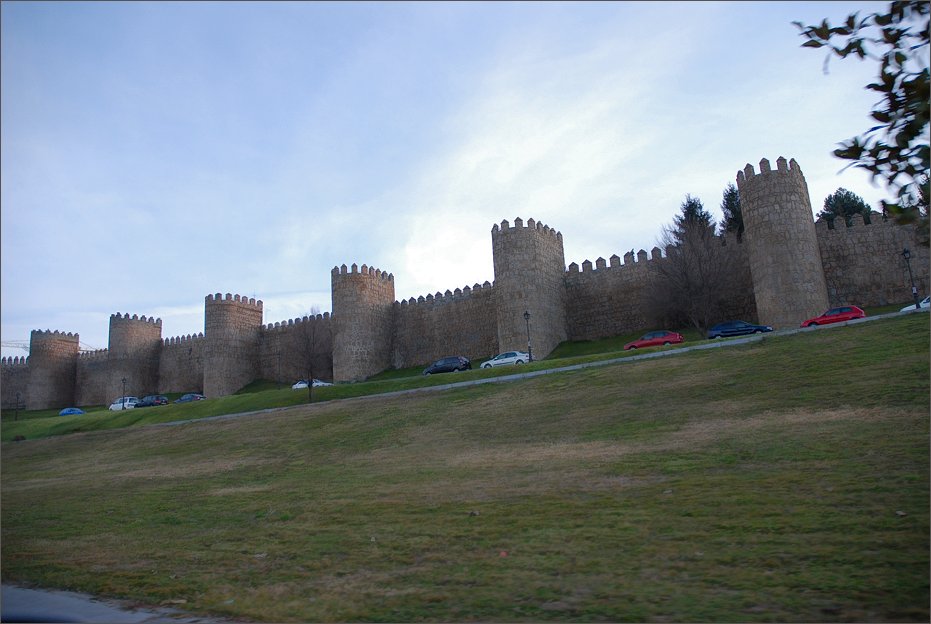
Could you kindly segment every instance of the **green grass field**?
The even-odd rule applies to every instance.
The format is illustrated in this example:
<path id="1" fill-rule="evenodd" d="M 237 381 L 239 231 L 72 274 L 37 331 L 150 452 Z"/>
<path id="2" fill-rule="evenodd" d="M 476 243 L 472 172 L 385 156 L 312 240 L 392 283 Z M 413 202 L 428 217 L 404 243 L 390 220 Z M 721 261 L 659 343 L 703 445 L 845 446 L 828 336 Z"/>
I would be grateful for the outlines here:
<path id="1" fill-rule="evenodd" d="M 929 316 L 917 314 L 763 340 L 754 344 L 541 376 L 519 381 L 400 396 L 329 400 L 240 418 L 155 427 L 131 426 L 72 434 L 33 439 L 2 444 L 2 580 L 64 588 L 254 621 L 929 621 Z M 179 415 L 226 409 L 291 390 L 265 390 L 179 407 Z M 397 389 L 424 379 L 370 381 L 369 389 Z M 4 441 L 10 428 L 51 420 L 47 417 L 2 423 Z M 167 414 L 173 407 L 137 411 Z"/>

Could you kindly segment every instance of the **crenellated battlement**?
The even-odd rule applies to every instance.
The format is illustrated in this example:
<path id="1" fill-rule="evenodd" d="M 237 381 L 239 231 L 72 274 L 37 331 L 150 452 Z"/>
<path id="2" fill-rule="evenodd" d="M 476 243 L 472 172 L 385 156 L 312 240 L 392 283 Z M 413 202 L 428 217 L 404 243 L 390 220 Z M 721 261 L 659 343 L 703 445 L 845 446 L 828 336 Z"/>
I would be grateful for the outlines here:
<path id="1" fill-rule="evenodd" d="M 102 361 L 106 361 L 109 357 L 109 349 L 98 349 L 96 350 L 80 352 L 78 356 L 79 361 L 83 362 Z"/>
<path id="2" fill-rule="evenodd" d="M 773 173 L 793 176 L 804 181 L 804 177 L 798 164 L 794 158 L 788 161 L 784 157 L 780 156 L 777 160 L 777 168 L 775 172 L 772 169 L 769 160 L 765 158 L 761 159 L 759 163 L 760 171 L 759 176 L 765 176 Z M 743 170 L 738 171 L 736 177 L 738 189 L 740 189 L 741 185 L 757 176 L 753 166 L 748 163 Z"/>
<path id="3" fill-rule="evenodd" d="M 119 322 L 135 322 L 148 323 L 154 325 L 161 326 L 162 322 L 160 318 L 141 316 L 134 314 L 130 316 L 129 312 L 124 315 L 120 313 L 116 313 L 110 315 L 111 323 L 114 321 Z"/>
<path id="4" fill-rule="evenodd" d="M 32 330 L 31 335 L 31 340 L 37 340 L 41 341 L 46 340 L 62 340 L 77 343 L 79 342 L 79 335 L 76 333 L 47 330 Z"/>
<path id="5" fill-rule="evenodd" d="M 653 247 L 649 255 L 646 251 L 642 249 L 635 254 L 633 250 L 624 254 L 623 263 L 618 255 L 612 255 L 607 262 L 603 257 L 599 257 L 594 264 L 589 260 L 586 259 L 581 265 L 581 273 L 595 272 L 605 270 L 629 268 L 630 267 L 640 267 L 647 263 L 654 261 L 661 260 L 668 256 L 671 251 L 671 247 L 667 247 L 665 256 L 659 247 Z M 566 274 L 569 276 L 580 273 L 580 265 L 574 262 L 569 264 Z"/>
<path id="6" fill-rule="evenodd" d="M 353 263 L 349 268 L 345 263 L 338 267 L 334 266 L 331 272 L 332 279 L 335 280 L 343 276 L 352 275 L 357 275 L 361 276 L 366 275 L 376 279 L 387 281 L 393 283 L 394 279 L 393 274 L 363 264 L 360 270 L 357 264 Z"/>
<path id="7" fill-rule="evenodd" d="M 862 214 L 857 214 L 852 217 L 849 225 L 842 217 L 831 219 L 820 218 L 815 221 L 815 227 L 819 236 L 828 232 L 836 232 L 841 233 L 864 227 L 871 228 L 895 228 L 897 225 L 893 219 L 887 219 L 883 218 L 882 214 L 876 211 L 871 211 L 868 221 Z"/>
<path id="8" fill-rule="evenodd" d="M 182 346 L 196 341 L 200 341 L 204 339 L 204 334 L 201 332 L 197 334 L 189 334 L 177 337 L 165 338 L 162 343 L 164 347 Z"/>
<path id="9" fill-rule="evenodd" d="M 312 316 L 306 316 L 273 323 L 269 323 L 263 328 L 267 331 L 284 330 L 310 322 L 318 322 L 325 321 L 330 319 L 330 314 L 328 313 L 319 314 Z"/>
<path id="10" fill-rule="evenodd" d="M 486 281 L 482 284 L 475 283 L 472 287 L 457 288 L 452 291 L 447 289 L 444 293 L 438 292 L 424 296 L 414 297 L 394 302 L 395 307 L 425 304 L 440 305 L 463 300 L 477 294 L 490 291 L 493 287 L 492 283 Z"/>
<path id="11" fill-rule="evenodd" d="M 0 358 L 0 366 L 9 367 L 23 367 L 28 365 L 28 356 L 16 356 L 12 357 L 6 357 Z"/>
<path id="12" fill-rule="evenodd" d="M 240 305 L 244 307 L 250 307 L 261 311 L 263 307 L 263 301 L 250 298 L 236 294 L 226 293 L 225 297 L 220 293 L 206 295 L 205 300 L 205 305 Z"/>
<path id="13" fill-rule="evenodd" d="M 507 219 L 502 220 L 500 224 L 494 224 L 491 230 L 493 238 L 501 234 L 525 232 L 535 231 L 545 235 L 550 236 L 562 242 L 562 234 L 558 231 L 531 218 L 527 219 L 526 228 L 522 219 L 518 217 L 514 219 L 514 224 L 512 227 Z"/>

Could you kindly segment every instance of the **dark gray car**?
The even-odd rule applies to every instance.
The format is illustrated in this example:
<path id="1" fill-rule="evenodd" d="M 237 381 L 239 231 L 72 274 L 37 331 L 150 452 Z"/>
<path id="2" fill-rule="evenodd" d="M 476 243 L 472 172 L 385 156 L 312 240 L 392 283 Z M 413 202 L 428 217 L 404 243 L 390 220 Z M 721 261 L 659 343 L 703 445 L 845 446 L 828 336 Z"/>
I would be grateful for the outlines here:
<path id="1" fill-rule="evenodd" d="M 432 364 L 423 371 L 423 375 L 429 375 L 437 373 L 451 372 L 467 370 L 471 370 L 471 362 L 466 358 L 462 356 L 453 356 L 440 359 Z"/>

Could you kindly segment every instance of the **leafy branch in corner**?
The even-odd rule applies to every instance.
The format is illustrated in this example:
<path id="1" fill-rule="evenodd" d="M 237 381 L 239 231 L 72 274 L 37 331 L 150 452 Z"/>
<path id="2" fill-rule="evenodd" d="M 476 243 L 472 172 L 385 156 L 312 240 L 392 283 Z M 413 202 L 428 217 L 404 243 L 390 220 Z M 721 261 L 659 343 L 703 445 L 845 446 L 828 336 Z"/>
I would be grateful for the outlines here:
<path id="1" fill-rule="evenodd" d="M 928 186 L 931 150 L 929 146 L 929 45 L 931 3 L 926 0 L 892 1 L 887 13 L 873 13 L 860 20 L 858 13 L 850 14 L 841 26 L 831 26 L 826 19 L 819 25 L 805 25 L 800 22 L 792 22 L 806 39 L 802 47 L 830 49 L 824 65 L 834 55 L 844 59 L 850 55 L 879 62 L 879 74 L 876 81 L 866 85 L 866 89 L 879 93 L 882 97 L 874 106 L 870 116 L 878 123 L 859 136 L 840 143 L 833 155 L 851 161 L 850 165 L 870 171 L 872 179 L 881 178 L 897 198 L 892 202 L 882 201 L 884 214 L 892 214 L 898 223 L 916 223 L 923 240 L 928 245 Z"/>

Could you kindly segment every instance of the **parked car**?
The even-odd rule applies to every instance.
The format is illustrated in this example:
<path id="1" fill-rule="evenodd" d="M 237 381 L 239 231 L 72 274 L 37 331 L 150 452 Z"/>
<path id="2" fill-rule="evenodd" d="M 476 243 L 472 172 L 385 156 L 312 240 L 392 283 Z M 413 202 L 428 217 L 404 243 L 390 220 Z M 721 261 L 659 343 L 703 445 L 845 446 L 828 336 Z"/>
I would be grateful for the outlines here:
<path id="1" fill-rule="evenodd" d="M 847 321 L 860 318 L 864 318 L 866 314 L 862 309 L 856 306 L 839 306 L 828 310 L 819 316 L 805 321 L 801 323 L 801 328 Z"/>
<path id="2" fill-rule="evenodd" d="M 512 351 L 499 354 L 493 358 L 481 364 L 481 368 L 488 368 L 506 365 L 520 365 L 530 361 L 529 352 Z"/>
<path id="3" fill-rule="evenodd" d="M 664 330 L 648 332 L 636 340 L 626 344 L 623 350 L 628 350 L 654 346 L 676 344 L 684 342 L 684 338 L 680 333 Z"/>
<path id="4" fill-rule="evenodd" d="M 452 372 L 467 370 L 471 369 L 471 362 L 466 358 L 462 356 L 453 356 L 440 359 L 432 364 L 423 371 L 423 375 L 429 375 L 437 373 Z"/>
<path id="5" fill-rule="evenodd" d="M 137 408 L 142 407 L 165 405 L 167 405 L 169 402 L 166 396 L 162 395 L 147 395 L 140 400 L 136 405 Z"/>
<path id="6" fill-rule="evenodd" d="M 175 403 L 183 403 L 202 400 L 206 398 L 204 395 L 197 393 L 188 393 L 175 400 Z"/>
<path id="7" fill-rule="evenodd" d="M 120 411 L 124 409 L 134 409 L 140 400 L 134 396 L 127 396 L 115 399 L 108 408 L 111 411 Z"/>
<path id="8" fill-rule="evenodd" d="M 921 300 L 919 304 L 919 308 L 927 308 L 931 307 L 931 295 Z M 899 311 L 904 312 L 916 309 L 915 304 L 910 304 L 904 307 Z"/>
<path id="9" fill-rule="evenodd" d="M 300 380 L 292 385 L 292 389 L 305 389 L 311 384 L 308 384 L 307 380 Z M 312 384 L 313 387 L 319 387 L 330 386 L 334 384 L 317 379 L 313 379 Z"/>
<path id="10" fill-rule="evenodd" d="M 763 333 L 773 331 L 772 326 L 760 325 L 756 325 L 740 320 L 734 320 L 720 323 L 712 327 L 708 333 L 708 339 L 722 338 L 728 336 L 736 336 Z"/>
<path id="11" fill-rule="evenodd" d="M 77 415 L 86 414 L 83 410 L 73 407 L 63 408 L 59 413 L 59 416 L 73 415 Z"/>

